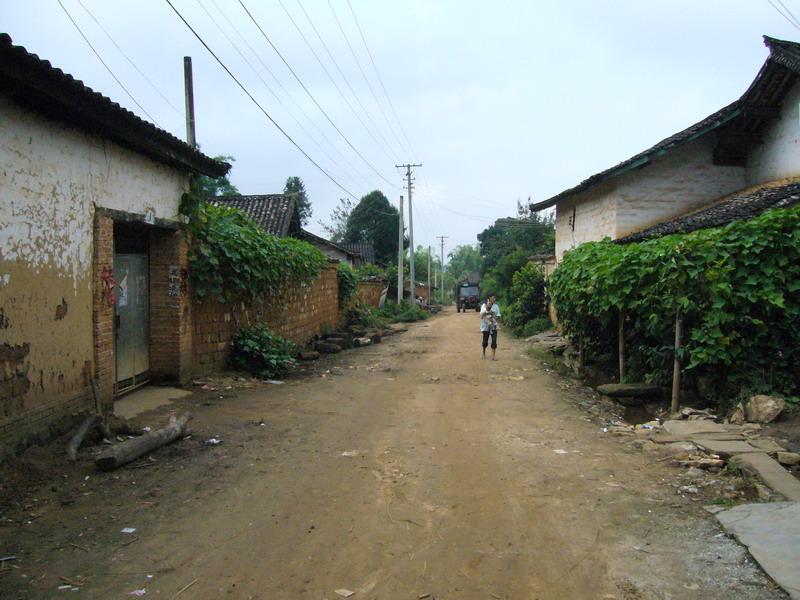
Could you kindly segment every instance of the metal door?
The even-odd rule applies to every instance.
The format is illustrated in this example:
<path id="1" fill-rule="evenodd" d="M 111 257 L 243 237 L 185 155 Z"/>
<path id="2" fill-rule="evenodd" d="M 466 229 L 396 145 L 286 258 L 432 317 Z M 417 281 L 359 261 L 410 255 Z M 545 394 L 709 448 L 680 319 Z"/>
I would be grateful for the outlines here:
<path id="1" fill-rule="evenodd" d="M 146 254 L 115 254 L 114 263 L 114 276 L 116 281 L 115 328 L 116 386 L 117 394 L 149 381 L 149 297 L 148 258 Z"/>

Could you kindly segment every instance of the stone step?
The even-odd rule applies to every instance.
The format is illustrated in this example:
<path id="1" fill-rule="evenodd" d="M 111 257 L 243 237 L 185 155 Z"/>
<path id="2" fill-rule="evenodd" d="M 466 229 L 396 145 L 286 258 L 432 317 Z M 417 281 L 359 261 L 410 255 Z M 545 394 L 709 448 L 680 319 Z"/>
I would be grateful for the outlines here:
<path id="1" fill-rule="evenodd" d="M 728 433 L 724 426 L 709 420 L 668 420 L 663 423 L 663 428 L 666 433 L 675 436 L 689 437 L 697 434 L 714 433 Z"/>
<path id="2" fill-rule="evenodd" d="M 750 453 L 761 453 L 762 451 L 752 446 L 744 440 L 722 440 L 704 439 L 697 437 L 692 437 L 691 441 L 708 452 L 726 458 L 733 456 Z"/>
<path id="3" fill-rule="evenodd" d="M 643 383 L 613 383 L 600 385 L 596 389 L 598 393 L 614 398 L 628 397 L 639 398 L 660 398 L 662 394 L 662 390 L 659 386 Z"/>
<path id="4" fill-rule="evenodd" d="M 774 491 L 795 502 L 800 502 L 800 481 L 773 459 L 763 452 L 754 452 L 735 455 L 732 459 L 733 463 L 746 472 L 757 476 Z"/>

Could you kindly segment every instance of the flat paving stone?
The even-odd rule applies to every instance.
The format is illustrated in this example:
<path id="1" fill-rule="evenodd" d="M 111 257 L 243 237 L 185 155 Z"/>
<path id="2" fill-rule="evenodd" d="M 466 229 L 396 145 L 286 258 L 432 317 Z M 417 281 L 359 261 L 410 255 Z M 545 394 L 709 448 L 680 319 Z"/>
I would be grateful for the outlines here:
<path id="1" fill-rule="evenodd" d="M 750 445 L 750 444 L 744 441 L 737 441 L 705 439 L 697 437 L 692 437 L 691 441 L 707 451 L 725 458 L 741 454 L 757 452 L 763 452 L 763 451 Z"/>
<path id="2" fill-rule="evenodd" d="M 800 600 L 800 523 L 800 502 L 782 502 L 778 503 L 754 504 L 742 505 L 720 512 L 715 515 L 726 531 L 736 537 L 739 542 L 746 546 L 754 558 L 774 581 L 778 583 L 789 595 L 793 600 Z"/>
<path id="3" fill-rule="evenodd" d="M 735 455 L 731 461 L 744 470 L 758 476 L 765 484 L 791 501 L 800 502 L 800 481 L 773 459 L 763 452 L 755 452 Z"/>
<path id="4" fill-rule="evenodd" d="M 695 420 L 691 421 L 685 420 L 668 420 L 663 423 L 663 430 L 667 433 L 673 436 L 682 436 L 684 439 L 695 434 L 706 433 L 727 433 L 726 429 L 721 425 L 709 420 Z"/>

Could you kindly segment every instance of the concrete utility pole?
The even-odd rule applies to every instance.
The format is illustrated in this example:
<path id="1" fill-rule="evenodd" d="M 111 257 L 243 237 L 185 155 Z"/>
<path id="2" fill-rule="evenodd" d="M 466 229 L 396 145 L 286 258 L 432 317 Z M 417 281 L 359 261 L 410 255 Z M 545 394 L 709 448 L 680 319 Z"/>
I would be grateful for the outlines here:
<path id="1" fill-rule="evenodd" d="M 406 164 L 402 165 L 394 165 L 398 168 L 405 167 L 406 171 L 408 202 L 409 235 L 410 247 L 410 287 L 412 300 L 416 298 L 415 262 L 414 259 L 413 224 L 412 193 L 413 188 L 412 175 L 412 168 L 422 166 L 422 164 Z"/>
<path id="2" fill-rule="evenodd" d="M 184 63 L 185 100 L 186 122 L 186 138 L 187 144 L 194 148 L 197 148 L 195 129 L 195 118 L 193 92 L 192 58 L 188 56 L 184 56 Z"/>
<path id="3" fill-rule="evenodd" d="M 440 279 L 441 283 L 440 288 L 440 302 L 444 304 L 444 244 L 444 240 L 450 236 L 436 236 L 441 242 L 441 275 Z"/>
<path id="4" fill-rule="evenodd" d="M 429 305 L 432 301 L 431 276 L 431 248 L 429 244 L 428 248 L 427 265 L 427 289 L 428 295 L 427 302 Z"/>
<path id="5" fill-rule="evenodd" d="M 403 295 L 404 280 L 403 265 L 403 257 L 404 253 L 403 242 L 404 231 L 403 212 L 403 195 L 400 196 L 399 224 L 398 247 L 398 264 L 397 287 L 397 300 L 398 304 L 402 301 Z"/>

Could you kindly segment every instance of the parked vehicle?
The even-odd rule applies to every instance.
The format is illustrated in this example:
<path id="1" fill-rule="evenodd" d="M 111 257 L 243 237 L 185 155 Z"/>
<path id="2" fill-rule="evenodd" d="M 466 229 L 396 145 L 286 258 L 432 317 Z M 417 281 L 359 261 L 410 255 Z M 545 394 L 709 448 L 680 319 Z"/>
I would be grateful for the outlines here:
<path id="1" fill-rule="evenodd" d="M 458 312 L 465 312 L 469 309 L 473 309 L 477 312 L 480 308 L 480 295 L 479 278 L 478 273 L 470 273 L 469 277 L 464 281 L 460 282 L 455 289 L 455 299 Z"/>

